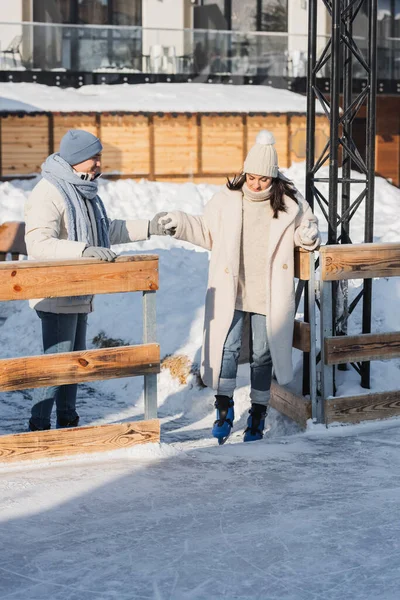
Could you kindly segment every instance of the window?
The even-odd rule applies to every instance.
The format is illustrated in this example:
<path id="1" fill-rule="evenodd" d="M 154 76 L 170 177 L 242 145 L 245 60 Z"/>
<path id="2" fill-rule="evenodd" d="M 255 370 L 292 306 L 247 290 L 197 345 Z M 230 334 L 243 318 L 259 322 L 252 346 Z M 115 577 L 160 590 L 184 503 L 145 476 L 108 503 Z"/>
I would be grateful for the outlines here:
<path id="1" fill-rule="evenodd" d="M 101 25 L 113 25 L 140 26 L 142 23 L 142 0 L 33 0 L 33 20 L 36 22 L 48 22 L 64 24 L 81 24 L 88 25 L 92 24 Z"/>
<path id="2" fill-rule="evenodd" d="M 194 9 L 194 29 L 207 29 L 226 30 L 230 28 L 229 17 L 227 14 L 231 0 L 202 0 L 201 5 L 195 6 Z"/>
<path id="3" fill-rule="evenodd" d="M 258 30 L 263 31 L 284 32 L 288 32 L 288 11 L 287 0 L 262 0 L 259 14 L 259 22 Z"/>
<path id="4" fill-rule="evenodd" d="M 105 25 L 109 23 L 108 0 L 78 0 L 78 23 L 83 24 L 96 24 Z"/>
<path id="5" fill-rule="evenodd" d="M 232 30 L 249 31 L 257 31 L 257 8 L 258 0 L 232 0 L 231 19 Z"/>
<path id="6" fill-rule="evenodd" d="M 33 5 L 33 21 L 38 22 L 66 23 L 70 23 L 73 16 L 73 0 L 34 0 Z"/>
<path id="7" fill-rule="evenodd" d="M 112 23 L 116 25 L 136 26 L 140 26 L 142 22 L 142 0 L 113 0 L 112 5 Z"/>

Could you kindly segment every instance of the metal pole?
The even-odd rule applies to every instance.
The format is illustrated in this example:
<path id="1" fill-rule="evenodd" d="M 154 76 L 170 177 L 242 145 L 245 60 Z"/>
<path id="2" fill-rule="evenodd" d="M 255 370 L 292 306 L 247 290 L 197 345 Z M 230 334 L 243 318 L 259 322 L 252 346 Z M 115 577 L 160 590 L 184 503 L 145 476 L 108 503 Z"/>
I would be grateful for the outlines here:
<path id="1" fill-rule="evenodd" d="M 315 80 L 315 74 L 314 69 L 316 62 L 317 20 L 317 0 L 310 0 L 308 16 L 308 32 L 309 30 L 308 45 L 307 80 L 307 123 L 306 152 L 306 199 L 312 208 L 314 207 L 313 176 L 312 172 L 315 161 L 315 95 L 313 87 Z M 312 385 L 310 380 L 310 376 L 313 365 L 310 365 L 311 358 L 309 353 L 303 353 L 303 387 L 302 391 L 303 395 L 312 394 Z M 304 320 L 311 324 L 310 299 L 314 300 L 314 291 L 310 294 L 310 285 L 305 287 L 304 292 Z M 312 263 L 310 266 L 313 278 L 315 269 L 313 254 L 312 255 Z M 311 345 L 315 343 L 315 338 L 311 338 Z"/>
<path id="2" fill-rule="evenodd" d="M 328 244 L 337 244 L 337 208 L 338 186 L 338 149 L 339 129 L 340 73 L 340 40 L 341 18 L 341 4 L 340 0 L 333 0 L 332 5 L 332 28 L 331 35 L 332 43 L 331 76 L 330 134 L 329 195 L 329 207 L 328 214 L 329 218 L 328 229 Z"/>
<path id="3" fill-rule="evenodd" d="M 309 358 L 309 367 L 310 389 L 309 391 L 312 408 L 312 417 L 317 419 L 320 412 L 319 401 L 320 400 L 317 395 L 317 379 L 316 356 L 316 319 L 315 286 L 316 282 L 315 277 L 315 257 L 312 251 L 309 256 L 310 266 L 310 278 L 308 284 L 308 310 L 310 329 L 310 338 L 311 340 Z"/>
<path id="4" fill-rule="evenodd" d="M 156 291 L 143 291 L 143 343 L 146 344 L 156 342 Z M 144 376 L 144 413 L 145 419 L 153 419 L 157 418 L 157 374 L 149 374 Z"/>
<path id="5" fill-rule="evenodd" d="M 336 335 L 342 336 L 347 334 L 348 305 L 348 280 L 341 280 L 337 288 L 336 305 Z M 348 46 L 344 45 L 343 93 L 343 111 L 346 113 L 352 102 L 352 81 L 353 73 L 352 62 L 353 56 Z M 351 156 L 345 148 L 343 148 L 342 173 L 342 179 L 341 214 L 347 214 L 350 204 L 351 182 Z M 351 112 L 343 119 L 343 136 L 348 146 L 352 147 L 352 127 Z M 348 217 L 343 220 L 341 228 L 341 244 L 347 244 L 350 240 L 350 222 Z M 344 4 L 343 8 L 349 8 L 345 18 L 346 28 L 352 38 L 352 16 L 353 12 L 351 8 L 352 0 L 344 0 Z M 338 370 L 347 370 L 347 364 L 339 364 Z"/>
<path id="6" fill-rule="evenodd" d="M 325 423 L 325 402 L 328 397 L 334 396 L 334 367 L 325 365 L 325 354 L 324 341 L 326 337 L 331 337 L 333 333 L 332 322 L 332 311 L 333 307 L 332 298 L 332 283 L 320 280 L 320 308 L 321 348 L 321 396 L 320 401 L 316 405 L 316 412 L 313 416 L 317 423 Z"/>
<path id="7" fill-rule="evenodd" d="M 377 29 L 377 0 L 370 0 L 369 5 L 369 29 L 368 34 L 369 44 L 368 48 L 369 54 L 369 89 L 367 105 L 367 192 L 365 204 L 365 230 L 364 241 L 367 243 L 373 242 L 374 214 L 375 170 L 375 147 L 376 125 L 376 98 L 377 76 L 377 57 L 376 53 Z M 364 281 L 363 313 L 362 318 L 362 333 L 371 333 L 372 284 L 372 279 Z M 362 363 L 361 385 L 365 388 L 370 388 L 370 363 Z"/>

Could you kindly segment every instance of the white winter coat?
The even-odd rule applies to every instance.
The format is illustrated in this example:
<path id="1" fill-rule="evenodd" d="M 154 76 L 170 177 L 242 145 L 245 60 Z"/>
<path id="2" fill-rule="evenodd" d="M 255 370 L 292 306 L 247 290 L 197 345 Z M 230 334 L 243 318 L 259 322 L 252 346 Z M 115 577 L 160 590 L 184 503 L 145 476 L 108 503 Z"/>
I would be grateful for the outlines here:
<path id="1" fill-rule="evenodd" d="M 25 240 L 28 252 L 29 258 L 42 261 L 51 260 L 76 259 L 81 258 L 86 244 L 82 242 L 68 240 L 68 228 L 64 201 L 60 193 L 54 185 L 45 179 L 41 179 L 30 194 L 25 206 Z M 92 311 L 92 296 L 77 296 L 73 297 L 30 300 L 31 307 L 42 311 L 56 313 L 87 313 Z M 147 240 L 149 220 L 136 220 L 132 221 L 114 220 L 110 222 L 110 244 L 116 244 Z M 94 239 L 97 239 L 97 232 L 93 232 Z M 90 200 L 86 200 L 88 205 Z"/>
<path id="2" fill-rule="evenodd" d="M 206 204 L 204 215 L 194 216 L 178 211 L 172 213 L 177 220 L 175 238 L 187 241 L 211 251 L 208 284 L 205 306 L 205 316 L 201 368 L 202 379 L 209 388 L 217 389 L 221 367 L 223 348 L 233 317 L 235 308 L 239 270 L 242 221 L 242 191 L 231 191 L 225 187 Z M 317 220 L 304 198 L 298 193 L 299 204 L 285 196 L 287 212 L 279 212 L 279 216 L 271 222 L 267 260 L 267 295 L 266 318 L 267 334 L 276 378 L 281 385 L 289 382 L 293 378 L 292 355 L 292 346 L 295 309 L 294 280 L 294 246 L 302 246 L 298 228 L 311 222 L 317 224 Z M 309 250 L 315 249 L 320 243 L 318 238 L 312 246 L 303 246 Z"/>

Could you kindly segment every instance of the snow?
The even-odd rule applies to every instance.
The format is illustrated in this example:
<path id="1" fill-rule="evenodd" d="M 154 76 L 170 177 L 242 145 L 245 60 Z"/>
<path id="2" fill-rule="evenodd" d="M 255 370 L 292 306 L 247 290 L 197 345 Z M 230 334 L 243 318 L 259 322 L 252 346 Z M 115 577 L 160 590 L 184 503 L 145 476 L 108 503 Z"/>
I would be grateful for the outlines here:
<path id="1" fill-rule="evenodd" d="M 224 112 L 306 113 L 306 97 L 290 91 L 266 86 L 255 86 L 251 85 L 231 86 L 222 84 L 174 83 L 99 85 L 90 85 L 79 88 L 63 88 L 32 83 L 0 83 L 0 111 L 19 111 L 30 112 L 35 111 L 86 112 L 117 111 L 140 112 Z M 317 102 L 317 111 L 322 111 Z"/>
<path id="2" fill-rule="evenodd" d="M 327 429 L 310 425 L 304 434 L 293 422 L 270 410 L 264 441 L 243 445 L 241 438 L 249 406 L 248 367 L 241 366 L 235 399 L 236 421 L 231 441 L 219 448 L 209 436 L 214 416 L 212 390 L 200 388 L 193 373 L 183 385 L 164 369 L 159 376 L 159 411 L 162 427 L 162 442 L 88 457 L 0 466 L 0 538 L 0 579 L 1 599 L 57 600 L 110 599 L 125 600 L 248 599 L 271 600 L 397 600 L 400 581 L 399 537 L 400 533 L 400 419 Z M 149 241 L 115 248 L 120 252 L 158 253 L 160 257 L 160 289 L 157 293 L 157 322 L 162 355 L 187 355 L 194 364 L 199 362 L 208 259 L 208 252 L 164 237 L 154 237 Z M 162 210 L 179 209 L 199 214 L 218 186 L 204 185 L 100 180 L 100 193 L 112 218 L 147 218 Z M 103 381 L 80 386 L 79 407 L 82 425 L 96 424 L 143 418 L 142 378 Z M 89 318 L 88 345 L 102 329 L 108 336 L 139 344 L 142 336 L 141 294 L 97 296 L 94 313 Z M 1 358 L 38 354 L 41 350 L 39 320 L 25 302 L 0 304 Z M 400 227 L 400 191 L 381 178 L 376 179 L 375 242 L 398 242 Z M 394 309 L 400 298 L 399 280 L 380 278 L 373 283 L 373 332 L 400 330 L 400 314 Z M 0 434 L 25 431 L 31 400 L 31 390 L 1 394 Z M 0 183 L 0 221 L 23 219 L 23 204 L 38 179 Z M 372 391 L 400 389 L 400 360 L 372 362 Z M 339 372 L 339 394 L 363 393 L 355 372 Z M 304 164 L 296 164 L 284 172 L 304 191 Z M 363 239 L 363 213 L 355 215 L 351 233 L 354 243 Z M 360 330 L 361 314 L 356 309 L 350 331 Z M 350 281 L 350 299 L 359 292 L 361 281 Z M 320 216 L 321 229 L 326 236 L 326 224 Z"/>

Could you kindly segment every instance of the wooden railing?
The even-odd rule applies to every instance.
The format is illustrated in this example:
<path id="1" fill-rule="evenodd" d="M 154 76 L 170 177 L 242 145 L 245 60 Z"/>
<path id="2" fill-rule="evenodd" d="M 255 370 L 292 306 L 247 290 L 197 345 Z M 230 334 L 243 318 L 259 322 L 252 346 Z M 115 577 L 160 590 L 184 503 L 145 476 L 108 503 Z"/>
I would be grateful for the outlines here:
<path id="1" fill-rule="evenodd" d="M 321 347 L 322 369 L 320 419 L 328 424 L 335 421 L 344 422 L 355 422 L 363 420 L 386 418 L 400 414 L 400 391 L 375 393 L 346 397 L 334 397 L 333 367 L 338 364 L 396 358 L 400 357 L 400 332 L 393 332 L 374 334 L 370 333 L 335 337 L 332 330 L 332 282 L 347 279 L 371 279 L 377 277 L 391 277 L 400 276 L 400 244 L 394 243 L 366 244 L 325 246 L 320 248 L 321 266 Z"/>
<path id="2" fill-rule="evenodd" d="M 108 450 L 143 442 L 159 440 L 159 423 L 157 419 L 157 374 L 160 370 L 160 349 L 156 341 L 156 316 L 155 293 L 158 288 L 158 256 L 152 255 L 122 256 L 112 263 L 89 259 L 62 261 L 12 261 L 0 263 L 0 301 L 18 300 L 143 291 L 143 310 L 144 328 L 142 345 L 115 347 L 75 352 L 4 359 L 0 360 L 0 392 L 116 378 L 144 375 L 145 421 L 100 426 L 0 436 L 0 461 L 13 460 Z"/>

